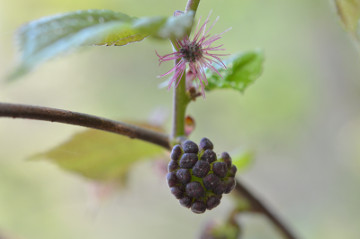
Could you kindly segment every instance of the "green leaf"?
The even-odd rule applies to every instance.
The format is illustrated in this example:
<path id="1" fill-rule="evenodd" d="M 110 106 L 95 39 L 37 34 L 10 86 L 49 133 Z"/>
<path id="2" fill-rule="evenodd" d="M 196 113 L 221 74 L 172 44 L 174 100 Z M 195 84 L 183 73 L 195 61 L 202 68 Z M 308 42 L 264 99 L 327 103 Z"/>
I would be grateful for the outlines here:
<path id="1" fill-rule="evenodd" d="M 181 38 L 186 35 L 186 31 L 190 29 L 192 26 L 194 13 L 191 11 L 182 15 L 171 17 L 165 18 L 167 17 L 143 17 L 133 21 L 133 26 L 137 31 L 145 33 L 150 35 L 155 38 L 162 39 L 177 38 L 177 39 Z"/>
<path id="2" fill-rule="evenodd" d="M 218 65 L 213 65 L 219 72 L 222 76 L 222 78 L 216 73 L 209 69 L 206 70 L 206 75 L 208 80 L 208 84 L 205 89 L 209 91 L 216 89 L 223 89 L 230 88 L 242 92 L 260 76 L 262 72 L 264 59 L 264 53 L 260 50 L 252 51 L 236 55 L 224 61 L 224 62 L 227 67 L 227 70 Z"/>
<path id="3" fill-rule="evenodd" d="M 139 18 L 131 17 L 125 14 L 108 10 L 82 10 L 43 18 L 26 24 L 20 28 L 17 37 L 22 55 L 21 61 L 18 67 L 8 78 L 10 80 L 15 79 L 25 74 L 38 65 L 63 53 L 85 45 L 95 45 L 120 46 L 139 41 L 150 35 L 157 38 L 182 37 L 187 29 L 191 28 L 193 13 L 191 13 L 177 17 L 149 17 Z"/>
<path id="4" fill-rule="evenodd" d="M 107 182 L 117 182 L 121 184 L 126 183 L 126 175 L 133 165 L 139 161 L 149 159 L 165 151 L 163 148 L 152 144 L 118 135 L 91 129 L 74 135 L 70 140 L 46 152 L 33 156 L 32 159 L 46 159 L 51 161 L 59 166 L 63 169 L 79 174 L 89 179 Z"/>
<path id="5" fill-rule="evenodd" d="M 360 19 L 360 0 L 335 0 L 335 4 L 337 9 L 337 12 L 346 30 L 357 40 L 358 44 L 360 43 L 360 23 L 359 25 Z"/>
<path id="6" fill-rule="evenodd" d="M 232 153 L 232 160 L 233 164 L 237 167 L 238 171 L 242 171 L 249 167 L 250 164 L 253 163 L 254 159 L 254 153 L 251 151 L 243 151 L 239 153 Z"/>
<path id="7" fill-rule="evenodd" d="M 241 231 L 240 226 L 235 223 L 225 222 L 225 223 L 217 225 L 214 225 L 210 232 L 211 237 L 208 238 L 212 238 L 221 239 L 219 238 L 228 239 L 238 239 Z"/>

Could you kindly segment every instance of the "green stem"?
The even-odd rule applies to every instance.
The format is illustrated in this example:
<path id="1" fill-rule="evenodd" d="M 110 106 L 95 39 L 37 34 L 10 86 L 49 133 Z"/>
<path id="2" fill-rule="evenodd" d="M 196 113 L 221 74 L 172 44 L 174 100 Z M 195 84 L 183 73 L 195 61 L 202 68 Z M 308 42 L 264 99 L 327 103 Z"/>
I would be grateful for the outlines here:
<path id="1" fill-rule="evenodd" d="M 186 93 L 186 73 L 185 71 L 182 77 L 178 86 L 174 88 L 173 109 L 173 127 L 171 136 L 172 142 L 177 143 L 176 140 L 178 137 L 185 136 L 185 119 L 186 109 L 189 102 L 189 97 Z M 192 11 L 196 13 L 200 0 L 188 0 L 185 10 L 185 12 Z M 175 44 L 175 40 L 171 40 L 176 51 L 177 45 Z M 177 64 L 179 60 L 174 62 Z"/>
<path id="2" fill-rule="evenodd" d="M 185 12 L 191 11 L 195 11 L 193 12 L 196 13 L 200 0 L 189 0 L 187 3 L 185 10 Z"/>
<path id="3" fill-rule="evenodd" d="M 186 73 L 184 73 L 182 77 L 178 86 L 179 87 L 174 87 L 174 96 L 173 100 L 174 106 L 173 105 L 174 110 L 173 115 L 174 119 L 173 124 L 172 138 L 174 141 L 177 137 L 184 136 L 185 136 L 185 115 L 188 102 L 188 97 L 186 94 Z M 177 60 L 176 63 L 178 62 Z"/>

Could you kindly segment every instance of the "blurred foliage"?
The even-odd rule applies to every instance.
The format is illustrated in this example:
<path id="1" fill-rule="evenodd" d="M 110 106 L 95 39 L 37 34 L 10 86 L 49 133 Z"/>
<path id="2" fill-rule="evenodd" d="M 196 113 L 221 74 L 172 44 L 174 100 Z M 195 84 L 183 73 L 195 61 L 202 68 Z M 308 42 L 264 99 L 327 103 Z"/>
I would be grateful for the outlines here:
<path id="1" fill-rule="evenodd" d="M 213 239 L 239 239 L 240 232 L 240 228 L 236 225 L 228 223 L 220 226 L 213 229 L 212 233 L 213 237 Z"/>
<path id="2" fill-rule="evenodd" d="M 90 179 L 108 182 L 113 182 L 121 184 L 125 184 L 129 170 L 132 166 L 142 160 L 150 159 L 164 152 L 164 149 L 158 146 L 141 141 L 114 134 L 91 129 L 74 135 L 70 140 L 46 152 L 36 155 L 31 158 L 35 159 L 44 158 L 51 161 L 68 171 L 74 172 Z M 141 124 L 144 126 L 150 127 L 149 125 Z"/>
<path id="3" fill-rule="evenodd" d="M 139 41 L 150 35 L 158 38 L 167 39 L 170 37 L 182 37 L 191 26 L 193 13 L 184 14 L 178 17 L 148 17 L 136 19 L 125 14 L 108 10 L 84 10 L 51 16 L 33 21 L 21 27 L 17 36 L 22 54 L 22 61 L 18 67 L 9 77 L 10 80 L 15 79 L 27 73 L 37 65 L 65 52 L 83 45 L 95 45 L 120 46 Z"/>
<path id="4" fill-rule="evenodd" d="M 240 239 L 241 231 L 240 226 L 235 223 L 231 221 L 227 221 L 222 223 L 214 222 L 209 222 L 202 232 L 200 239 Z"/>
<path id="5" fill-rule="evenodd" d="M 335 0 L 335 4 L 337 9 L 337 12 L 345 28 L 352 36 L 356 40 L 358 45 L 360 44 L 360 0 Z"/>
<path id="6" fill-rule="evenodd" d="M 243 171 L 246 169 L 253 163 L 254 159 L 254 152 L 246 150 L 247 151 L 242 151 L 241 153 L 237 153 L 233 154 L 232 159 L 233 164 L 237 167 L 238 171 Z"/>
<path id="7" fill-rule="evenodd" d="M 218 70 L 221 75 L 220 77 L 217 73 L 210 69 L 206 70 L 207 79 L 209 84 L 204 88 L 209 91 L 216 89 L 223 89 L 230 88 L 242 92 L 259 77 L 262 71 L 264 59 L 264 53 L 260 50 L 256 50 L 236 55 L 224 61 L 226 68 L 225 70 L 222 65 L 214 64 L 215 69 Z"/>

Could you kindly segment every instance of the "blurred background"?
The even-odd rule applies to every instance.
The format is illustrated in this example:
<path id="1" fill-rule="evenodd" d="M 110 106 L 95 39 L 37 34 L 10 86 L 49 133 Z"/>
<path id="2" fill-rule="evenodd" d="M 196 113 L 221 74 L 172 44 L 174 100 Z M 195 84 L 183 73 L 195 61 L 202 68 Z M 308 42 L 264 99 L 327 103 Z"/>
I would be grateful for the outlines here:
<path id="1" fill-rule="evenodd" d="M 266 57 L 263 74 L 243 95 L 229 89 L 208 93 L 205 100 L 200 98 L 188 108 L 189 114 L 196 119 L 196 129 L 190 139 L 198 141 L 205 136 L 213 140 L 217 152 L 239 149 L 253 149 L 256 153 L 256 159 L 246 171 L 241 172 L 240 176 L 250 187 L 285 219 L 302 238 L 317 239 L 360 238 L 360 186 L 360 58 L 350 38 L 342 28 L 331 1 L 237 0 L 209 0 L 201 2 L 197 16 L 206 16 L 211 9 L 214 17 L 220 15 L 220 20 L 211 32 L 216 33 L 233 27 L 221 40 L 229 54 L 259 48 L 264 49 Z M 27 120 L 0 119 L 0 235 L 19 239 L 108 238 L 196 238 L 207 222 L 222 219 L 231 209 L 232 202 L 230 196 L 225 196 L 219 207 L 202 215 L 196 215 L 181 207 L 169 192 L 163 176 L 155 172 L 152 162 L 137 164 L 129 176 L 129 186 L 121 191 L 101 187 L 80 176 L 63 170 L 48 161 L 27 161 L 29 156 L 49 149 L 67 140 L 76 132 L 82 132 L 81 127 Z M 77 53 L 58 58 L 41 66 L 23 78 L 11 84 L 0 81 L 0 102 L 33 104 L 78 111 L 114 119 L 147 120 L 156 113 L 165 116 L 166 128 L 170 129 L 172 92 L 157 87 L 163 80 L 156 77 L 171 68 L 171 64 L 158 67 L 155 49 L 162 55 L 171 51 L 170 44 L 147 39 L 141 43 L 120 47 L 89 47 Z M 172 11 L 185 8 L 185 1 L 81 0 L 0 0 L 0 76 L 2 80 L 14 67 L 18 55 L 13 36 L 17 28 L 26 22 L 48 15 L 81 9 L 109 9 L 137 16 L 172 15 Z M 246 215 L 238 219 L 243 223 L 245 239 L 281 238 L 267 220 L 260 216 Z"/>

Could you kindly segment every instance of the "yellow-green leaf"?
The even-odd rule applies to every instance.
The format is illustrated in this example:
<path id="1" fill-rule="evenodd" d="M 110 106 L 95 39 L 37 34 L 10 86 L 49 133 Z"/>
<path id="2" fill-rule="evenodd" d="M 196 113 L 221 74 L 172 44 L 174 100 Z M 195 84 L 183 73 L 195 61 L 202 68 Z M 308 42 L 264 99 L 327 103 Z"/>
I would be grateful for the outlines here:
<path id="1" fill-rule="evenodd" d="M 46 152 L 33 156 L 34 159 L 46 159 L 56 164 L 66 170 L 83 176 L 90 179 L 106 182 L 117 182 L 121 184 L 125 183 L 127 173 L 134 164 L 142 160 L 151 159 L 163 152 L 165 150 L 158 146 L 138 140 L 114 134 L 91 129 L 74 135 L 70 140 Z"/>
<path id="2" fill-rule="evenodd" d="M 356 39 L 358 44 L 360 43 L 360 0 L 335 0 L 335 4 L 337 9 L 337 12 L 346 30 Z"/>
<path id="3" fill-rule="evenodd" d="M 244 151 L 237 153 L 233 154 L 232 159 L 233 164 L 237 167 L 238 171 L 242 171 L 246 169 L 252 163 L 254 159 L 254 153 L 251 151 Z"/>

